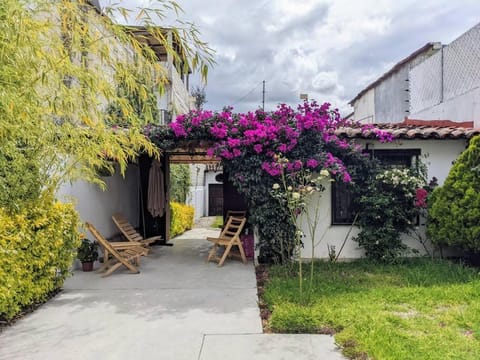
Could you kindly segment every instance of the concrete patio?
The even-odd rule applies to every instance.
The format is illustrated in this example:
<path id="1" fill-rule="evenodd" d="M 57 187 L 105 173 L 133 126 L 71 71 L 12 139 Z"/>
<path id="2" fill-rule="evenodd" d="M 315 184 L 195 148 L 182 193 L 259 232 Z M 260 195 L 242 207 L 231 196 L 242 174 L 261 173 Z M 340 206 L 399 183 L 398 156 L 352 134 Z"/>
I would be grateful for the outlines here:
<path id="1" fill-rule="evenodd" d="M 0 359 L 133 359 L 211 360 L 228 358 L 233 359 L 343 359 L 334 344 L 333 338 L 325 335 L 295 335 L 263 334 L 257 301 L 255 273 L 252 263 L 245 265 L 237 261 L 227 261 L 223 268 L 217 268 L 214 263 L 204 264 L 209 245 L 204 237 L 218 235 L 218 230 L 196 228 L 173 240 L 174 247 L 156 247 L 147 258 L 142 258 L 141 273 L 136 275 L 119 270 L 107 278 L 102 278 L 97 274 L 78 271 L 65 283 L 64 290 L 59 295 L 0 334 Z"/>

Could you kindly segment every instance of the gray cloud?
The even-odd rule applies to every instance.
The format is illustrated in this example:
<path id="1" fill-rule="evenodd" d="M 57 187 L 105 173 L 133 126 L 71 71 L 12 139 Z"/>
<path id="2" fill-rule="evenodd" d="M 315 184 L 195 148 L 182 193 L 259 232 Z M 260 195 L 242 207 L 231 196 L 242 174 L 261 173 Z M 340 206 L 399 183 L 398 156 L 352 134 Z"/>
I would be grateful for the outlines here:
<path id="1" fill-rule="evenodd" d="M 261 103 L 261 82 L 266 79 L 266 109 L 274 109 L 279 102 L 285 102 L 294 106 L 300 102 L 299 93 L 307 93 L 320 102 L 327 101 L 338 107 L 346 114 L 351 110 L 347 103 L 361 90 L 395 63 L 430 41 L 450 42 L 477 23 L 480 12 L 480 3 L 476 0 L 461 0 L 454 2 L 446 0 L 403 1 L 387 0 L 365 0 L 358 2 L 347 0 L 275 0 L 212 1 L 178 0 L 185 11 L 184 18 L 194 21 L 205 39 L 216 51 L 217 65 L 211 69 L 206 89 L 208 102 L 206 106 L 211 109 L 220 109 L 224 106 L 234 104 L 237 111 L 255 110 Z M 148 4 L 148 0 L 122 0 L 122 6 L 131 7 Z"/>

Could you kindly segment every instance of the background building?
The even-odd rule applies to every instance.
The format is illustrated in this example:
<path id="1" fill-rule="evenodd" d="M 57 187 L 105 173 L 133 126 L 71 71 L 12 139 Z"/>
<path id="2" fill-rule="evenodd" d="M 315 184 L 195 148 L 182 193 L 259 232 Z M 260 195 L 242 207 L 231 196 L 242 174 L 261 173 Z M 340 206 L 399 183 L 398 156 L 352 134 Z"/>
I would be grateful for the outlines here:
<path id="1" fill-rule="evenodd" d="M 439 120 L 448 119 L 461 122 L 468 121 L 474 121 L 476 127 L 480 127 L 480 23 L 430 57 L 411 69 L 409 77 L 410 113 L 412 118 L 427 120 Z"/>
<path id="2" fill-rule="evenodd" d="M 351 100 L 349 104 L 353 106 L 354 110 L 353 119 L 365 123 L 376 123 L 401 122 L 405 117 L 409 115 L 410 108 L 409 103 L 409 73 L 411 69 L 440 50 L 442 44 L 434 42 L 435 43 L 428 43 L 399 62 L 383 75 L 359 92 L 355 98 Z"/>

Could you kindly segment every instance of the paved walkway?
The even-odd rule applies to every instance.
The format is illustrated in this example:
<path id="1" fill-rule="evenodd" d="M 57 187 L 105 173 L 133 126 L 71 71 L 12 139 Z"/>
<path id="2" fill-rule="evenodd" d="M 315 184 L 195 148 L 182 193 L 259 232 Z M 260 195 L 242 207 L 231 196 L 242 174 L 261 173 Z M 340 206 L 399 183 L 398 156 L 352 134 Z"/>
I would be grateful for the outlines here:
<path id="1" fill-rule="evenodd" d="M 0 334 L 0 359 L 21 360 L 35 359 L 48 360 L 63 359 L 158 359 L 167 360 L 268 359 L 343 359 L 335 348 L 332 337 L 321 335 L 295 335 L 263 334 L 257 303 L 255 275 L 253 265 L 227 260 L 223 268 L 217 268 L 214 263 L 204 264 L 209 244 L 204 240 L 206 236 L 215 236 L 219 231 L 196 228 L 173 240 L 174 247 L 156 247 L 148 257 L 142 258 L 141 273 L 137 275 L 118 270 L 106 279 L 95 273 L 76 272 L 66 283 L 62 293 Z"/>

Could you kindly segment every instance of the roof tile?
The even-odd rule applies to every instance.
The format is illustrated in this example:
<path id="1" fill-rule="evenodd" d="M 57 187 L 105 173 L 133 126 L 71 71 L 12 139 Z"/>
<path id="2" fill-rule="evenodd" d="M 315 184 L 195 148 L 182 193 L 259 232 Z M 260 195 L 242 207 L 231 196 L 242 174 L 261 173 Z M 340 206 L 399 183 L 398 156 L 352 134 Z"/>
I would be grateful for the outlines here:
<path id="1" fill-rule="evenodd" d="M 377 129 L 386 131 L 392 134 L 397 139 L 469 139 L 477 135 L 480 135 L 480 128 L 464 127 L 457 127 L 455 122 L 453 126 L 433 126 L 436 124 L 430 125 L 413 125 L 402 123 L 385 123 L 381 124 L 373 124 L 374 128 Z M 343 127 L 336 130 L 336 135 L 348 138 L 359 138 L 370 139 L 375 137 L 375 134 L 373 130 L 367 130 L 362 132 L 360 125 L 359 127 Z"/>

